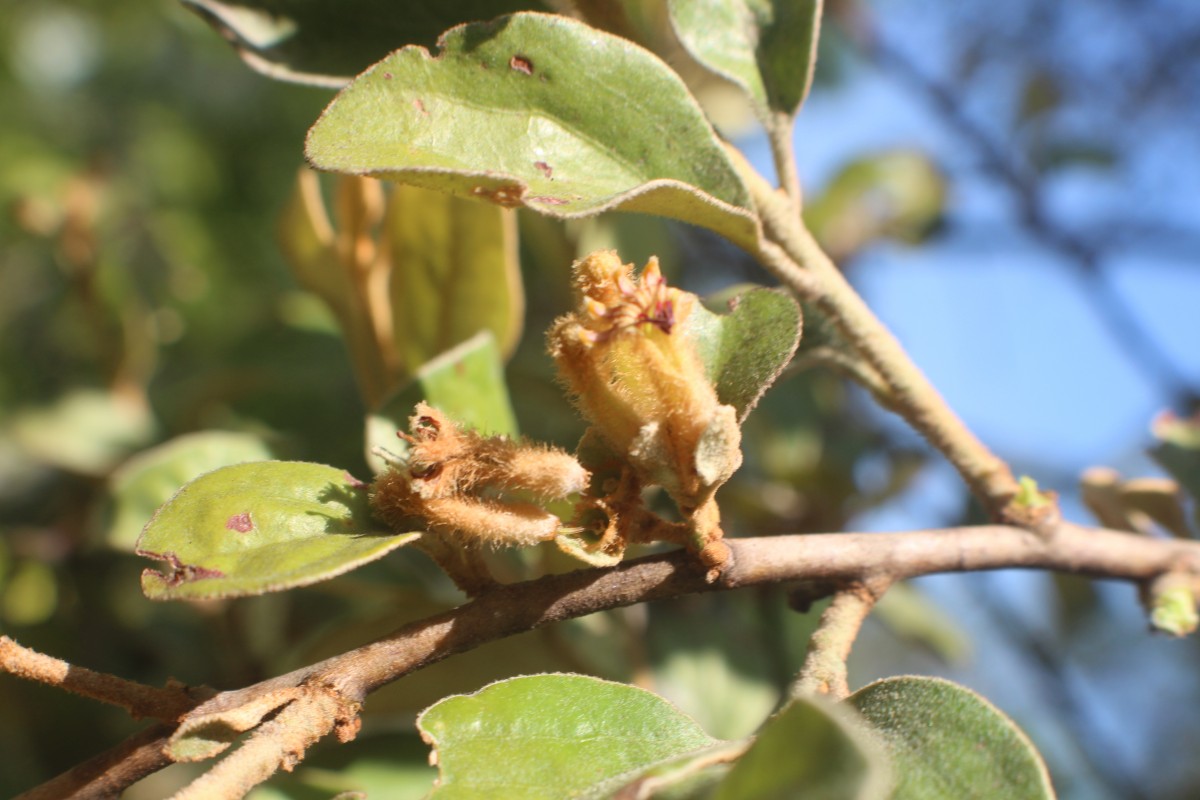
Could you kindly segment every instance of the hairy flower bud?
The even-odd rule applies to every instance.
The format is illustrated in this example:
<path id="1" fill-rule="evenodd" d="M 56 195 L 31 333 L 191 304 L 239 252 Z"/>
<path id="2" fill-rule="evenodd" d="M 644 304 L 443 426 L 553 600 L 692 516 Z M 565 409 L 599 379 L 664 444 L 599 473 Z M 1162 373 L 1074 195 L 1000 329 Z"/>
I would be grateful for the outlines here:
<path id="1" fill-rule="evenodd" d="M 662 486 L 672 498 L 689 525 L 688 545 L 698 552 L 714 578 L 729 558 L 729 549 L 719 541 L 723 535 L 713 494 L 741 464 L 740 429 L 734 407 L 720 403 L 686 323 L 699 302 L 695 295 L 667 286 L 655 258 L 650 259 L 639 277 L 611 251 L 598 251 L 574 264 L 574 284 L 578 297 L 576 310 L 556 321 L 548 334 L 549 350 L 579 407 L 608 446 L 631 467 L 639 484 Z M 613 498 L 594 498 L 592 509 L 605 508 L 609 520 L 632 518 Z M 611 547 L 612 532 L 598 532 L 600 542 Z"/>
<path id="2" fill-rule="evenodd" d="M 707 500 L 741 463 L 740 433 L 734 408 L 720 403 L 684 324 L 699 301 L 695 295 L 667 286 L 655 258 L 651 258 L 639 277 L 610 250 L 593 253 L 576 264 L 574 283 L 580 302 L 575 312 L 559 319 L 549 332 L 549 349 L 580 408 L 612 448 L 629 461 L 645 484 L 662 486 L 683 509 L 694 508 Z"/>
<path id="3" fill-rule="evenodd" d="M 487 437 L 460 427 L 440 411 L 421 402 L 410 420 L 410 434 L 398 434 L 412 446 L 405 462 L 388 470 L 375 481 L 370 499 L 375 512 L 395 529 L 417 522 L 426 526 L 430 533 L 450 539 L 463 546 L 527 546 L 553 538 L 563 525 L 558 517 L 517 494 L 547 500 L 559 500 L 587 489 L 589 473 L 568 453 L 499 436 Z"/>

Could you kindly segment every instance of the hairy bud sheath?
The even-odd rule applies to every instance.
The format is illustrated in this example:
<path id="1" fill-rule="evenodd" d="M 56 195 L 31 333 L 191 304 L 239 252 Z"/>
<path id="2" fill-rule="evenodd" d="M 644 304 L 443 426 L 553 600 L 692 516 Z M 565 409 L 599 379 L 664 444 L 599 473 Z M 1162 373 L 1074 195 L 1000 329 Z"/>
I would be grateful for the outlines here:
<path id="1" fill-rule="evenodd" d="M 550 351 L 584 415 L 592 422 L 610 446 L 628 460 L 644 483 L 662 486 L 684 510 L 702 505 L 741 463 L 740 434 L 734 409 L 720 403 L 684 324 L 698 301 L 695 295 L 667 286 L 654 257 L 635 280 L 631 265 L 623 264 L 612 250 L 593 253 L 575 265 L 575 286 L 580 302 L 575 312 L 557 320 L 548 335 Z"/>
<path id="2" fill-rule="evenodd" d="M 731 556 L 724 543 L 714 493 L 741 464 L 740 432 L 734 407 L 721 404 L 685 324 L 699 301 L 696 296 L 667 286 L 655 258 L 651 258 L 639 277 L 611 251 L 599 251 L 575 263 L 574 280 L 578 301 L 576 310 L 556 321 L 548 334 L 549 350 L 579 407 L 603 439 L 630 466 L 640 484 L 662 486 L 676 503 L 690 530 L 688 544 L 709 568 L 713 580 Z M 592 497 L 592 507 L 605 509 L 610 520 L 630 517 L 612 497 Z M 612 538 L 610 530 L 600 534 L 602 544 Z"/>
<path id="3" fill-rule="evenodd" d="M 388 470 L 376 480 L 370 497 L 375 513 L 396 530 L 416 524 L 425 526 L 431 532 L 465 546 L 526 546 L 553 538 L 563 525 L 558 517 L 528 501 L 512 497 L 514 493 L 545 500 L 558 500 L 586 489 L 589 475 L 573 457 L 559 450 L 496 436 L 488 437 L 460 427 L 440 411 L 421 402 L 410 420 L 410 434 L 398 434 L 412 445 L 405 464 Z"/>

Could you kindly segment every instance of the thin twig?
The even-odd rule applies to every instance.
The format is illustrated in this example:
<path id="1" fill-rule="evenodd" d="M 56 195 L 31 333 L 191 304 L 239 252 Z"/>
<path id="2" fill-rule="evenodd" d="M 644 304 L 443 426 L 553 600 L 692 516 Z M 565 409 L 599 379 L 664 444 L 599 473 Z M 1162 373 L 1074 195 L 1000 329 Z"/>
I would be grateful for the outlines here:
<path id="1" fill-rule="evenodd" d="M 776 172 L 780 187 L 792 203 L 795 213 L 799 214 L 802 204 L 802 192 L 796 165 L 793 140 L 794 124 L 793 116 L 789 113 L 776 111 L 771 113 L 770 119 L 766 126 L 766 130 L 772 153 Z"/>
<path id="2" fill-rule="evenodd" d="M 282 768 L 290 772 L 310 747 L 334 729 L 343 711 L 343 705 L 335 695 L 328 692 L 316 691 L 286 706 L 276 717 L 260 726 L 249 739 L 232 754 L 206 773 L 173 796 L 171 800 L 237 800 Z"/>
<path id="3" fill-rule="evenodd" d="M 845 699 L 850 693 L 848 681 L 847 660 L 864 620 L 890 584 L 890 580 L 857 583 L 839 590 L 821 616 L 818 627 L 810 638 L 806 658 L 796 681 L 791 689 L 790 695 L 823 694 L 837 700 Z"/>
<path id="4" fill-rule="evenodd" d="M 194 689 L 181 685 L 170 685 L 165 688 L 154 687 L 71 664 L 25 647 L 6 636 L 0 636 L 0 670 L 22 678 L 64 689 L 70 692 L 125 708 L 134 719 L 153 718 L 170 721 L 177 719 L 201 701 L 213 695 L 212 691 L 205 688 Z"/>
<path id="5" fill-rule="evenodd" d="M 115 747 L 80 764 L 52 779 L 16 797 L 15 800 L 108 800 L 119 797 L 123 791 L 141 779 L 170 765 L 170 761 L 165 754 L 164 747 L 174 727 L 160 722 L 139 732 Z"/>

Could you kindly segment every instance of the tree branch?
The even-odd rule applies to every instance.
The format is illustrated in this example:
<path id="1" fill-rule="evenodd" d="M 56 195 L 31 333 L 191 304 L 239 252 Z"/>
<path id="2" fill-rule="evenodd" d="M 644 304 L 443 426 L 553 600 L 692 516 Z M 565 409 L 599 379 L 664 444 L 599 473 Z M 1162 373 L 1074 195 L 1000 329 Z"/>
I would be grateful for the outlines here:
<path id="1" fill-rule="evenodd" d="M 267 693 L 288 687 L 304 687 L 306 697 L 293 703 L 219 766 L 221 787 L 250 787 L 279 767 L 298 763 L 306 748 L 334 729 L 344 741 L 353 737 L 353 724 L 346 713 L 373 691 L 423 667 L 505 637 L 600 611 L 694 593 L 800 581 L 874 587 L 920 575 L 1012 568 L 1043 569 L 1146 584 L 1167 573 L 1190 578 L 1192 590 L 1200 594 L 1200 541 L 1153 539 L 1123 532 L 1062 523 L 1043 536 L 1015 526 L 995 525 L 885 534 L 849 533 L 795 535 L 728 540 L 735 560 L 716 583 L 707 583 L 705 567 L 683 550 L 635 560 L 607 569 L 586 569 L 502 587 L 450 611 L 406 625 L 384 638 L 313 665 L 240 689 L 221 693 L 193 709 L 184 719 L 240 708 Z M 843 600 L 836 614 L 850 620 L 868 610 L 861 601 Z M 844 649 L 854 637 L 841 636 Z M 296 716 L 296 726 L 283 725 Z"/>
<path id="2" fill-rule="evenodd" d="M 791 263 L 782 263 L 774 249 L 761 247 L 760 262 L 796 294 L 809 300 L 839 328 L 840 332 L 886 386 L 887 407 L 899 414 L 952 463 L 994 520 L 1006 520 L 1006 509 L 1019 487 L 1007 464 L 995 456 L 962 422 L 911 359 L 893 334 L 882 324 L 795 215 L 790 204 L 755 173 L 744 172 L 767 239 L 782 249 Z"/>
<path id="3" fill-rule="evenodd" d="M 145 729 L 115 747 L 80 764 L 52 779 L 18 796 L 13 800 L 108 800 L 118 798 L 124 790 L 143 778 L 164 768 L 171 763 L 164 751 L 164 747 L 174 727 L 166 723 L 159 723 Z"/>
<path id="4" fill-rule="evenodd" d="M 149 717 L 164 720 L 176 720 L 199 702 L 212 696 L 212 691 L 202 687 L 192 688 L 175 683 L 163 688 L 153 687 L 108 674 L 73 665 L 22 646 L 7 636 L 0 636 L 0 670 L 22 678 L 61 688 L 73 693 L 125 708 L 134 719 Z"/>
<path id="5" fill-rule="evenodd" d="M 891 583 L 889 579 L 881 579 L 870 584 L 858 583 L 839 590 L 820 618 L 819 626 L 810 638 L 805 662 L 791 690 L 791 695 L 822 694 L 837 700 L 845 699 L 850 693 L 846 663 L 855 640 L 865 619 Z"/>

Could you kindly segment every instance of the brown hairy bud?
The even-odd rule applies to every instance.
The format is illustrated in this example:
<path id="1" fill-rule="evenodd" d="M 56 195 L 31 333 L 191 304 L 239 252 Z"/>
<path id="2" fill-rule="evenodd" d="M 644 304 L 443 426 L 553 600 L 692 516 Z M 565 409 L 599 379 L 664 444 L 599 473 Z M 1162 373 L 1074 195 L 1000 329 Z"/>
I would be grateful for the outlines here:
<path id="1" fill-rule="evenodd" d="M 556 501 L 586 490 L 590 474 L 570 455 L 555 449 L 498 436 L 485 436 L 460 426 L 436 408 L 420 402 L 410 420 L 410 434 L 398 434 L 412 446 L 405 463 L 394 466 L 376 480 L 370 498 L 376 514 L 396 530 L 416 525 L 465 547 L 527 546 L 553 538 L 562 526 L 560 519 L 519 495 Z"/>
<path id="2" fill-rule="evenodd" d="M 734 407 L 721 404 L 685 324 L 699 301 L 695 295 L 667 286 L 656 259 L 652 257 L 639 276 L 612 251 L 598 251 L 574 264 L 574 285 L 579 300 L 576 310 L 556 321 L 548 334 L 549 350 L 578 406 L 608 445 L 632 468 L 642 486 L 662 486 L 672 498 L 692 528 L 688 544 L 699 552 L 722 536 L 713 494 L 741 464 L 740 429 Z M 630 516 L 607 498 L 603 504 L 610 519 Z M 718 558 L 722 548 L 710 548 L 708 559 Z M 613 538 L 610 533 L 599 536 L 603 543 Z"/>

